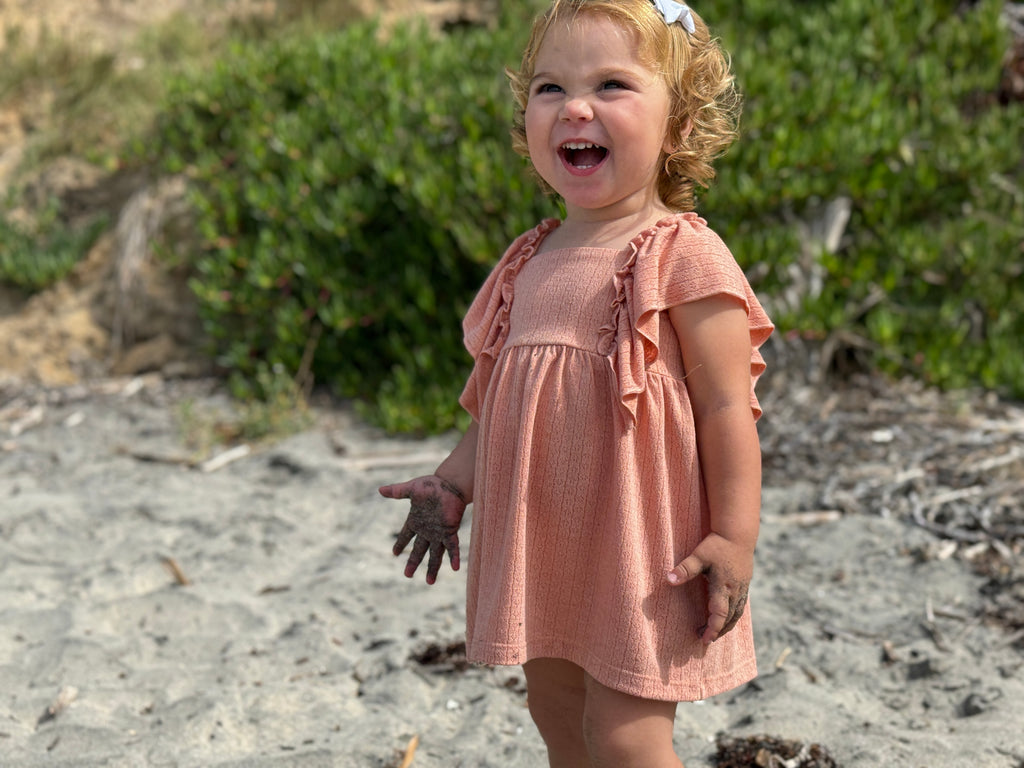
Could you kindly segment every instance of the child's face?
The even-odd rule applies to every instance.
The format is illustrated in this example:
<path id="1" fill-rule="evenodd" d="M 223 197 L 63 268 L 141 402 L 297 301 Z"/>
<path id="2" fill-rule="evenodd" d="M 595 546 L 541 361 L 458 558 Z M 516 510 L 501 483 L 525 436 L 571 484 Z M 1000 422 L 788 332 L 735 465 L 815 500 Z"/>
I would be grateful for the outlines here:
<path id="1" fill-rule="evenodd" d="M 666 143 L 670 98 L 664 79 L 638 59 L 635 36 L 605 16 L 593 15 L 578 17 L 571 25 L 552 24 L 538 51 L 525 112 L 525 123 L 529 153 L 536 171 L 566 202 L 567 212 L 619 216 L 646 210 L 643 206 L 658 206 L 657 180 Z"/>

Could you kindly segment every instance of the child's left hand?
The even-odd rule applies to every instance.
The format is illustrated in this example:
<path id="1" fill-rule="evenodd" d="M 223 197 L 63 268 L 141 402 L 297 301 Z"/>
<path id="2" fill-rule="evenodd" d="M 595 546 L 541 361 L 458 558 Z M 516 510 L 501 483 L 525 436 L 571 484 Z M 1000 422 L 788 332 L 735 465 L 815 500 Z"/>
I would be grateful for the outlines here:
<path id="1" fill-rule="evenodd" d="M 710 644 L 733 628 L 742 616 L 746 605 L 749 586 L 753 570 L 753 553 L 749 548 L 733 542 L 718 534 L 712 533 L 697 546 L 692 553 L 667 574 L 667 581 L 674 586 L 680 586 L 689 582 L 699 575 L 704 575 L 708 583 L 708 622 L 699 631 L 705 644 Z"/>

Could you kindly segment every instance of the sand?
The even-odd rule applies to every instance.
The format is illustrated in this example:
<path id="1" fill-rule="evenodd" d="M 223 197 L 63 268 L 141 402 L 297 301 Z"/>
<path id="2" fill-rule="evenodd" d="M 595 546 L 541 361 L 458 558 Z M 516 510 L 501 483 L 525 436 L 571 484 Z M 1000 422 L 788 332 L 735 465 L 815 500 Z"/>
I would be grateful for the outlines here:
<path id="1" fill-rule="evenodd" d="M 467 667 L 456 654 L 463 630 L 464 574 L 445 569 L 434 587 L 404 579 L 389 546 L 404 517 L 403 505 L 378 497 L 377 485 L 429 472 L 455 441 L 453 434 L 424 440 L 385 437 L 341 406 L 318 406 L 310 429 L 205 472 L 180 432 L 184 415 L 231 407 L 211 382 L 169 383 L 153 377 L 30 393 L 5 391 L 0 411 L 0 768 L 112 766 L 397 767 L 415 737 L 414 768 L 545 766 L 543 746 L 528 717 L 521 669 Z M 755 682 L 709 701 L 679 705 L 675 743 L 688 768 L 714 765 L 716 733 L 770 735 L 825 746 L 840 766 L 1016 768 L 1024 764 L 1024 659 L 1019 636 L 983 620 L 979 592 L 983 580 L 960 557 L 920 557 L 943 543 L 920 527 L 867 510 L 797 525 L 815 490 L 809 482 L 764 488 L 764 518 L 752 598 L 761 675 Z"/>

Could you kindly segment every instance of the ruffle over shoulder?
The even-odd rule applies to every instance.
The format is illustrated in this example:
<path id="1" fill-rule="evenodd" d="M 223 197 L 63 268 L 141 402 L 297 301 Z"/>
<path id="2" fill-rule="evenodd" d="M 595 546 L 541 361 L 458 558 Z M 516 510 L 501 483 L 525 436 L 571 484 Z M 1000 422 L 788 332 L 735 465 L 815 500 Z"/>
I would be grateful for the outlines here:
<path id="1" fill-rule="evenodd" d="M 476 362 L 459 402 L 475 420 L 479 420 L 484 397 L 496 361 L 509 332 L 509 315 L 513 298 L 515 278 L 526 262 L 535 254 L 538 244 L 548 233 L 559 225 L 559 221 L 553 218 L 544 220 L 536 227 L 519 236 L 508 248 L 481 288 L 463 320 L 464 344 Z"/>
<path id="2" fill-rule="evenodd" d="M 628 425 L 636 424 L 637 404 L 646 387 L 646 366 L 658 358 L 659 350 L 659 313 L 672 307 L 717 295 L 734 296 L 741 302 L 747 314 L 751 341 L 751 379 L 750 400 L 755 419 L 762 413 L 753 387 L 766 367 L 759 348 L 771 334 L 773 325 L 754 294 L 743 272 L 722 240 L 701 217 L 691 212 L 667 217 L 634 237 L 629 245 L 630 255 L 614 277 L 616 293 L 611 321 L 601 329 L 600 352 L 608 356 L 618 379 L 620 399 Z"/>

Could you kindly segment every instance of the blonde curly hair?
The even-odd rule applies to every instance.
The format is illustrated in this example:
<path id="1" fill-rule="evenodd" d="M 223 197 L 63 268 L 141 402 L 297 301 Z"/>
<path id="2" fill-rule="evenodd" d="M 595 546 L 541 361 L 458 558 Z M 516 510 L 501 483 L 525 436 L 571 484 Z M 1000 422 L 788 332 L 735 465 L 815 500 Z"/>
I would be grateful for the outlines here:
<path id="1" fill-rule="evenodd" d="M 694 12 L 695 33 L 688 33 L 680 23 L 667 24 L 650 0 L 554 0 L 551 8 L 535 20 L 519 70 L 506 70 L 516 103 L 511 134 L 514 151 L 529 158 L 525 121 L 525 111 L 539 50 L 548 30 L 554 23 L 567 23 L 584 14 L 602 15 L 636 33 L 640 60 L 664 78 L 670 93 L 669 143 L 676 151 L 665 153 L 658 181 L 658 193 L 663 203 L 670 209 L 683 212 L 695 210 L 695 185 L 706 187 L 716 174 L 712 164 L 737 137 L 741 102 L 727 56 L 702 19 Z M 538 176 L 541 185 L 550 193 L 550 187 Z"/>

